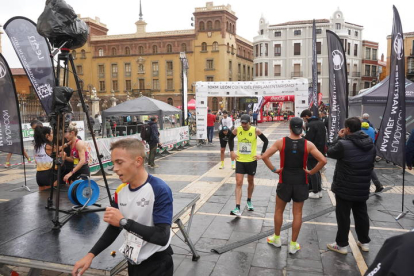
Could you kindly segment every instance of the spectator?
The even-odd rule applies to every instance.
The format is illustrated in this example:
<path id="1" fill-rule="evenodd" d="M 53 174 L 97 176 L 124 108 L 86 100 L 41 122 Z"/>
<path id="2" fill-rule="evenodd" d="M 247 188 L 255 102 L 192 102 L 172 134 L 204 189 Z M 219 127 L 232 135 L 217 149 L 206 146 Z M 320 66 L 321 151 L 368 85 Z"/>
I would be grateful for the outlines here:
<path id="1" fill-rule="evenodd" d="M 158 122 L 158 118 L 156 117 L 151 117 L 149 124 L 149 125 L 151 129 L 151 134 L 149 142 L 150 152 L 149 151 L 148 163 L 149 167 L 154 168 L 152 169 L 159 167 L 159 166 L 155 164 L 155 158 L 157 146 L 161 146 L 159 139 L 159 134 L 157 122 Z"/>
<path id="2" fill-rule="evenodd" d="M 255 110 L 252 116 L 253 118 L 253 125 L 257 126 L 258 124 L 258 120 L 257 122 L 258 118 L 258 112 L 256 111 Z"/>
<path id="3" fill-rule="evenodd" d="M 96 114 L 94 119 L 93 130 L 96 135 L 99 135 L 101 127 L 101 124 L 99 119 L 99 115 L 97 114 Z"/>
<path id="4" fill-rule="evenodd" d="M 214 131 L 214 125 L 216 118 L 217 117 L 213 114 L 212 113 L 212 112 L 209 108 L 207 118 L 207 131 L 208 143 L 211 144 L 212 144 L 212 142 Z"/>
<path id="5" fill-rule="evenodd" d="M 373 125 L 369 120 L 369 115 L 368 113 L 364 113 L 362 116 L 362 122 L 367 122 L 371 128 L 372 127 L 374 129 L 375 129 Z"/>
<path id="6" fill-rule="evenodd" d="M 414 128 L 411 132 L 411 133 L 407 142 L 406 149 L 406 158 L 407 168 L 411 171 L 414 164 Z"/>
<path id="7" fill-rule="evenodd" d="M 327 131 L 328 133 L 329 123 L 329 119 L 328 119 L 326 111 L 321 111 L 319 114 L 319 116 L 321 120 L 324 124 Z"/>

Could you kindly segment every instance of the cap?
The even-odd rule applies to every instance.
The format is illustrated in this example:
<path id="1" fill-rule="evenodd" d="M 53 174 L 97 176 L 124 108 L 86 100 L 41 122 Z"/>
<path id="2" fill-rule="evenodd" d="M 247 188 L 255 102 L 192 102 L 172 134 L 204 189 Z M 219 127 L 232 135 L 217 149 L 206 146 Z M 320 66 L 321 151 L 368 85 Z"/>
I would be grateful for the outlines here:
<path id="1" fill-rule="evenodd" d="M 247 114 L 245 114 L 241 116 L 240 122 L 243 123 L 249 123 L 250 121 L 250 116 Z"/>
<path id="2" fill-rule="evenodd" d="M 302 119 L 298 117 L 295 117 L 290 120 L 290 128 L 294 134 L 299 135 L 302 133 L 303 120 Z"/>
<path id="3" fill-rule="evenodd" d="M 223 126 L 222 129 L 222 131 L 228 131 L 229 130 L 227 126 Z"/>

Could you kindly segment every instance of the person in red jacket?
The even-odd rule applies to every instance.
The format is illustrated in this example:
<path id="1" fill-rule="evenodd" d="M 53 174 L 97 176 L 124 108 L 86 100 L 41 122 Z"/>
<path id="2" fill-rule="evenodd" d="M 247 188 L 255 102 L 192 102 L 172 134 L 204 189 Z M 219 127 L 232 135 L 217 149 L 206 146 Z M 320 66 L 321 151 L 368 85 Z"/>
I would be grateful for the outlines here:
<path id="1" fill-rule="evenodd" d="M 208 143 L 211 144 L 212 144 L 212 142 L 214 131 L 214 124 L 216 120 L 216 116 L 213 114 L 212 113 L 212 112 L 209 108 L 207 118 L 207 131 Z"/>

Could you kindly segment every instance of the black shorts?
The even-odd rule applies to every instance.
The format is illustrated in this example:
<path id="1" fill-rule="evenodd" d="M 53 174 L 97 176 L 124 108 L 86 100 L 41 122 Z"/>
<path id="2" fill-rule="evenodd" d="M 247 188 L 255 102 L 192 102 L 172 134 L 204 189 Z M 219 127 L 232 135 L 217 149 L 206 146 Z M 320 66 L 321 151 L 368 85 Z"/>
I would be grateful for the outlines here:
<path id="1" fill-rule="evenodd" d="M 257 167 L 257 161 L 247 162 L 242 162 L 236 161 L 236 173 L 241 174 L 255 175 Z"/>
<path id="2" fill-rule="evenodd" d="M 160 252 L 155 253 L 139 265 L 133 265 L 128 262 L 128 275 L 131 276 L 172 276 L 173 274 L 174 266 L 172 256 L 173 252 L 170 246 L 165 250 Z"/>
<path id="3" fill-rule="evenodd" d="M 36 175 L 36 179 L 38 186 L 43 187 L 48 186 L 52 186 L 53 184 L 54 174 L 53 176 L 54 172 L 53 168 L 48 170 L 42 171 L 37 171 Z"/>
<path id="4" fill-rule="evenodd" d="M 222 148 L 226 148 L 226 146 L 228 142 L 229 141 L 226 141 L 222 139 L 220 139 L 220 147 Z"/>
<path id="5" fill-rule="evenodd" d="M 309 189 L 307 184 L 295 184 L 279 183 L 276 190 L 277 196 L 281 199 L 286 202 L 290 202 L 292 200 L 295 202 L 302 202 L 309 198 Z"/>
<path id="6" fill-rule="evenodd" d="M 90 176 L 90 170 L 89 166 L 85 164 L 69 178 L 69 182 L 77 180 L 82 178 L 83 180 L 87 180 L 87 178 L 85 177 L 81 177 L 81 175 L 85 175 Z"/>

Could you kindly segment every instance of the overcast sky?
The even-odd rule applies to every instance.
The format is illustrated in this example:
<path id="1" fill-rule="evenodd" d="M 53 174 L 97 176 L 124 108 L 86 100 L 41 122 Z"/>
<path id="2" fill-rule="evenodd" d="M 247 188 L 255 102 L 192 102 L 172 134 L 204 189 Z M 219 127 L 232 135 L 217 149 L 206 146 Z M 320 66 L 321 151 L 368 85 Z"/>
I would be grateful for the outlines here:
<path id="1" fill-rule="evenodd" d="M 346 22 L 364 25 L 363 39 L 380 42 L 379 58 L 383 52 L 386 57 L 386 36 L 391 34 L 393 14 L 392 5 L 396 6 L 399 11 L 402 22 L 404 32 L 414 32 L 414 17 L 412 13 L 414 6 L 413 2 L 406 0 L 398 0 L 382 2 L 363 0 L 351 0 L 345 1 L 331 0 L 315 1 L 303 0 L 284 1 L 278 0 L 256 0 L 252 1 L 242 0 L 216 0 L 213 5 L 225 5 L 230 4 L 238 17 L 237 28 L 238 34 L 253 42 L 253 37 L 257 35 L 259 19 L 263 14 L 270 24 L 274 24 L 297 20 L 330 19 L 333 13 L 339 8 L 343 13 Z M 109 34 L 117 34 L 134 33 L 136 29 L 135 24 L 139 17 L 139 0 L 66 0 L 74 8 L 75 12 L 83 17 L 100 17 L 102 23 L 106 24 L 109 30 Z M 205 7 L 206 1 L 200 0 L 142 0 L 144 20 L 148 23 L 147 32 L 191 29 L 191 20 L 195 7 Z M 25 16 L 36 22 L 43 9 L 46 1 L 42 0 L 1 0 L 0 11 L 0 24 L 4 25 L 7 20 L 14 16 Z M 2 34 L 3 54 L 12 68 L 22 67 L 18 60 L 6 34 Z"/>

